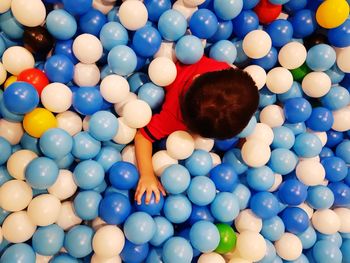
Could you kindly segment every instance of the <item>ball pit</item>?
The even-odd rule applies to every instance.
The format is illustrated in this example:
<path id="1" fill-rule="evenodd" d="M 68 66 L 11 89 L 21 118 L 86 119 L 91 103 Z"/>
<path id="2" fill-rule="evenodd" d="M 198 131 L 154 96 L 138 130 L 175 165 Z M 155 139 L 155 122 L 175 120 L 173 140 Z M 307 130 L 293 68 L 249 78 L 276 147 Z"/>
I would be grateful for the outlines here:
<path id="1" fill-rule="evenodd" d="M 0 0 L 0 262 L 56 263 L 67 262 L 120 263 L 172 263 L 327 262 L 350 262 L 350 37 L 349 0 L 310 1 L 304 0 L 126 0 Z M 133 199 L 139 176 L 133 141 L 139 128 L 145 127 L 160 109 L 166 94 L 166 87 L 175 80 L 178 72 L 175 63 L 194 64 L 204 55 L 245 70 L 254 79 L 260 95 L 259 108 L 246 127 L 234 138 L 223 140 L 204 138 L 186 131 L 177 131 L 155 144 L 152 162 L 154 171 L 167 193 L 157 203 L 154 193 L 145 205 L 145 194 L 140 205 Z"/>

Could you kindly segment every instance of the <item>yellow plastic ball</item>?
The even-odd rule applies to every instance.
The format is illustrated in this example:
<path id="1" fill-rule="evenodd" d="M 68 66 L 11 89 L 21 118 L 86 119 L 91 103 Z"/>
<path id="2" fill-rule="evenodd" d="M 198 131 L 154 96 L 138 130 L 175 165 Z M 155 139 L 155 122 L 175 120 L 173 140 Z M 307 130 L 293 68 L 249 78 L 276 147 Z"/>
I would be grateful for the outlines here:
<path id="1" fill-rule="evenodd" d="M 38 138 L 40 138 L 43 133 L 48 129 L 57 127 L 57 121 L 55 117 L 51 112 L 46 109 L 42 108 L 37 108 L 32 111 L 24 116 L 23 122 L 23 126 L 26 132 L 33 137 Z"/>
<path id="2" fill-rule="evenodd" d="M 349 14 L 349 5 L 347 1 L 345 0 L 325 0 L 318 8 L 316 14 L 316 19 L 319 25 L 325 28 L 329 29 L 337 27 L 344 23 L 347 18 Z"/>
<path id="3" fill-rule="evenodd" d="M 5 81 L 4 85 L 4 89 L 5 89 L 14 82 L 18 81 L 17 80 L 17 76 L 11 76 Z"/>

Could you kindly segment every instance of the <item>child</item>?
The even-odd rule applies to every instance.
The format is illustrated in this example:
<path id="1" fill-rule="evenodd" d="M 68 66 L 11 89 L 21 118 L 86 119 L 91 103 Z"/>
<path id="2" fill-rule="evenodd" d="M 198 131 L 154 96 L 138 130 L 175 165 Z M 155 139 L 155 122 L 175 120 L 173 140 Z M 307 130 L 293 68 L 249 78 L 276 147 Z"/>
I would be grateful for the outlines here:
<path id="1" fill-rule="evenodd" d="M 152 164 L 152 143 L 155 141 L 165 137 L 177 130 L 187 130 L 192 133 L 208 138 L 224 139 L 231 138 L 236 135 L 245 128 L 258 106 L 259 96 L 258 90 L 252 78 L 245 72 L 239 69 L 235 69 L 223 62 L 219 62 L 203 56 L 200 61 L 195 64 L 189 65 L 184 65 L 177 62 L 177 76 L 174 82 L 166 88 L 165 86 L 166 94 L 165 101 L 159 114 L 155 114 L 148 125 L 138 131 L 135 137 L 135 147 L 137 163 L 140 173 L 140 177 L 135 195 L 135 200 L 141 205 L 141 198 L 145 192 L 147 205 L 149 202 L 153 192 L 158 203 L 161 193 L 165 196 L 165 191 L 157 178 L 154 174 Z"/>

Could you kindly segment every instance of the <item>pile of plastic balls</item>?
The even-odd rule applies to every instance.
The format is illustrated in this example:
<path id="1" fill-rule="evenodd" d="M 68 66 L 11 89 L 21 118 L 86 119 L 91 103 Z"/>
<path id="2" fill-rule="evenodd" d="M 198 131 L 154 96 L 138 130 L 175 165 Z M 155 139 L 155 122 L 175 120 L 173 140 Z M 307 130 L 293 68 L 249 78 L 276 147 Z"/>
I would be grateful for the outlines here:
<path id="1" fill-rule="evenodd" d="M 307 262 L 332 263 L 350 263 L 350 33 L 349 0 L 126 0 L 0 0 L 0 263 L 70 263 L 81 262 L 104 263 L 191 263 Z M 259 108 L 244 130 L 233 139 L 219 140 L 192 135 L 184 131 L 176 131 L 163 140 L 154 143 L 153 168 L 167 194 L 157 203 L 153 195 L 149 205 L 135 203 L 134 196 L 139 177 L 133 142 L 137 129 L 147 126 L 153 114 L 160 110 L 165 96 L 164 88 L 175 80 L 177 73 L 175 63 L 195 64 L 203 55 L 232 64 L 249 73 L 255 82 L 260 94 Z"/>

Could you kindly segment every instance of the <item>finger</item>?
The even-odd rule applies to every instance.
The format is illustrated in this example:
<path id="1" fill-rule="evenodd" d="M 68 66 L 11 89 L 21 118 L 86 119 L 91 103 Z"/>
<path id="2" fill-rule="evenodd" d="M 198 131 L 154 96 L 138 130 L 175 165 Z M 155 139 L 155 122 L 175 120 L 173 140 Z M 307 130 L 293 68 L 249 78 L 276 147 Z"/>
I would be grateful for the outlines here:
<path id="1" fill-rule="evenodd" d="M 137 204 L 140 205 L 142 204 L 142 197 L 145 192 L 145 188 L 143 187 L 142 187 L 138 194 L 137 199 Z"/>
<path id="2" fill-rule="evenodd" d="M 154 192 L 156 201 L 157 204 L 160 200 L 160 192 L 157 188 L 155 190 L 154 188 Z"/>
<path id="3" fill-rule="evenodd" d="M 163 196 L 167 195 L 166 194 L 166 192 L 164 188 L 160 182 L 158 187 Z"/>
<path id="4" fill-rule="evenodd" d="M 153 190 L 152 192 L 152 189 L 147 189 L 146 192 L 146 204 L 149 204 L 152 194 Z"/>

